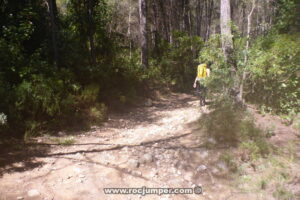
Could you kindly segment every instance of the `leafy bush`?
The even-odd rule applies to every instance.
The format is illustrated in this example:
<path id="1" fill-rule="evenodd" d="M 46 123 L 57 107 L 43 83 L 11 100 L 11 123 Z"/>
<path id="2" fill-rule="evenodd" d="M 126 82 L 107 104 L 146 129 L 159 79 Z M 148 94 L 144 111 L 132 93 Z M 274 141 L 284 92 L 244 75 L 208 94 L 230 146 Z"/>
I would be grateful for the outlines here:
<path id="1" fill-rule="evenodd" d="M 95 104 L 97 105 L 93 106 L 89 109 L 89 111 L 88 115 L 90 119 L 89 120 L 91 123 L 98 124 L 104 121 L 105 119 L 106 121 L 107 115 L 106 117 L 107 113 L 107 107 L 103 104 Z"/>
<path id="2" fill-rule="evenodd" d="M 300 40 L 299 33 L 295 35 L 271 35 L 266 38 L 259 38 L 251 49 L 249 65 L 249 68 L 251 75 L 247 85 L 248 89 L 247 100 L 269 108 L 276 112 L 287 113 L 295 113 L 299 112 L 300 98 L 300 78 L 298 74 L 300 70 Z"/>
<path id="3" fill-rule="evenodd" d="M 234 146 L 238 146 L 243 153 L 248 156 L 253 160 L 257 159 L 261 156 L 265 156 L 271 153 L 272 148 L 265 138 L 264 132 L 258 128 L 256 126 L 250 114 L 242 107 L 234 102 L 233 99 L 227 96 L 222 96 L 214 102 L 211 106 L 212 110 L 210 113 L 204 114 L 200 119 L 200 123 L 208 138 L 213 137 L 217 144 L 226 144 Z M 226 159 L 227 157 L 223 158 Z"/>
<path id="4" fill-rule="evenodd" d="M 170 83 L 174 88 L 178 90 L 185 91 L 191 88 L 196 72 L 196 65 L 194 61 L 197 56 L 197 54 L 203 46 L 203 42 L 201 38 L 196 36 L 192 37 L 183 32 L 175 31 L 173 33 L 173 40 L 174 40 L 172 44 L 165 43 L 164 41 L 161 41 L 161 47 L 163 50 L 162 56 L 161 54 L 159 58 L 153 64 L 159 66 L 159 71 L 161 71 L 162 77 Z"/>
<path id="5" fill-rule="evenodd" d="M 213 137 L 217 142 L 222 143 L 226 143 L 235 145 L 238 143 L 240 136 L 240 130 L 242 121 L 244 116 L 243 115 L 244 111 L 239 107 L 235 105 L 230 97 L 226 96 L 222 96 L 211 106 L 212 110 L 209 114 L 203 114 L 200 120 L 201 125 L 209 137 Z"/>
<path id="6" fill-rule="evenodd" d="M 230 68 L 226 62 L 225 59 L 221 46 L 221 40 L 220 35 L 213 35 L 206 43 L 204 47 L 200 51 L 198 60 L 203 63 L 212 63 L 210 67 L 211 67 L 211 75 L 209 79 L 207 79 L 208 95 L 208 96 L 213 97 L 210 95 L 217 94 L 229 94 L 229 89 L 231 86 L 233 82 L 230 76 Z"/>
<path id="7" fill-rule="evenodd" d="M 6 125 L 7 121 L 7 117 L 4 113 L 0 113 L 0 126 L 2 126 Z"/>

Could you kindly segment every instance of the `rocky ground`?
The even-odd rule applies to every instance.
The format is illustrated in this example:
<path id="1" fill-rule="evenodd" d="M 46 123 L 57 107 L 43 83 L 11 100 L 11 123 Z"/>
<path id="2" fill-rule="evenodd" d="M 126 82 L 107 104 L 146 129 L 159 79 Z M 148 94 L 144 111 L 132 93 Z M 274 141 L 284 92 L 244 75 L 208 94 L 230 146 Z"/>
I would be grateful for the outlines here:
<path id="1" fill-rule="evenodd" d="M 236 176 L 230 173 L 227 165 L 218 158 L 227 147 L 215 148 L 206 148 L 206 142 L 215 143 L 213 139 L 206 137 L 199 129 L 198 120 L 202 112 L 208 112 L 207 108 L 200 109 L 196 98 L 186 94 L 172 94 L 155 101 L 149 101 L 146 106 L 136 108 L 129 113 L 119 114 L 112 114 L 107 122 L 98 127 L 93 127 L 89 132 L 81 132 L 70 135 L 61 131 L 58 138 L 65 138 L 71 140 L 73 144 L 67 146 L 55 145 L 49 137 L 36 138 L 38 144 L 33 144 L 27 147 L 17 147 L 13 150 L 2 151 L 2 162 L 0 176 L 0 200 L 20 199 L 29 200 L 95 200 L 118 199 L 122 200 L 131 199 L 171 199 L 223 200 L 228 199 L 244 200 L 255 199 L 273 199 L 272 195 L 249 192 L 241 192 L 237 187 Z M 152 195 L 112 195 L 104 194 L 103 188 L 115 187 L 143 187 L 156 188 L 160 187 L 169 188 L 193 188 L 201 185 L 204 194 Z M 293 136 L 291 140 L 297 138 Z"/>

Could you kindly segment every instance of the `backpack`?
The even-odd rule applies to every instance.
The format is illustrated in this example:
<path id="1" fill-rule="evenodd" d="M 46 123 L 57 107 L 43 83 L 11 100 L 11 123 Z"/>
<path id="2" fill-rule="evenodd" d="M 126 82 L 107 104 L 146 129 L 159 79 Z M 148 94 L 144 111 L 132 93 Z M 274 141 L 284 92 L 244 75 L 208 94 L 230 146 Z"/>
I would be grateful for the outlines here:
<path id="1" fill-rule="evenodd" d="M 205 78 L 207 75 L 207 65 L 205 64 L 200 64 L 199 66 L 198 64 L 197 74 L 197 78 Z"/>

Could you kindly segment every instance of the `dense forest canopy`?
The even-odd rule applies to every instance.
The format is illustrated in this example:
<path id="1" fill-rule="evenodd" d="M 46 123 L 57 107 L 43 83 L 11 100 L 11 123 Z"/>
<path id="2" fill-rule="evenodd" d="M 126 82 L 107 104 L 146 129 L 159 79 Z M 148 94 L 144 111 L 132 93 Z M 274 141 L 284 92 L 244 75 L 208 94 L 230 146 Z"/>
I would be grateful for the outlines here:
<path id="1" fill-rule="evenodd" d="M 139 0 L 0 0 L 0 134 L 26 136 L 38 134 L 41 130 L 49 130 L 78 125 L 87 127 L 92 123 L 97 123 L 105 119 L 107 109 L 131 105 L 154 88 L 167 87 L 182 91 L 191 91 L 195 72 L 196 61 L 211 62 L 213 75 L 208 84 L 212 93 L 224 93 L 233 87 L 240 99 L 255 103 L 270 111 L 292 115 L 299 112 L 300 98 L 300 55 L 299 24 L 300 2 L 295 0 Z M 224 39 L 227 43 L 230 38 L 229 47 L 224 47 Z M 224 37 L 224 33 L 230 33 L 229 37 Z M 236 73 L 232 77 L 232 68 Z"/>

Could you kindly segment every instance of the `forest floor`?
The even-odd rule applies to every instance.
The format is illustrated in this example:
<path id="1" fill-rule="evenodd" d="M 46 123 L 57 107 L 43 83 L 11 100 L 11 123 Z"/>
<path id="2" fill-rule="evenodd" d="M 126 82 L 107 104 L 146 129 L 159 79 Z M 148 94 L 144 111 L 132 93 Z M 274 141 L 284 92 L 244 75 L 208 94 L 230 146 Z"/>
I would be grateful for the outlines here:
<path id="1" fill-rule="evenodd" d="M 288 126 L 284 125 L 278 117 L 267 115 L 263 116 L 252 110 L 259 126 L 266 128 L 271 127 L 275 135 L 268 140 L 278 148 L 282 149 L 282 154 L 260 159 L 255 164 L 248 162 L 239 162 L 239 171 L 234 173 L 230 171 L 228 166 L 220 158 L 224 152 L 232 149 L 234 152 L 234 147 L 224 146 L 209 149 L 206 142 L 215 143 L 213 139 L 208 139 L 199 127 L 199 118 L 202 113 L 210 111 L 205 107 L 199 108 L 197 99 L 193 95 L 172 93 L 155 100 L 146 106 L 141 106 L 133 109 L 127 113 L 111 114 L 107 122 L 100 126 L 92 127 L 91 131 L 74 133 L 60 132 L 57 137 L 47 136 L 35 138 L 36 142 L 32 144 L 22 145 L 15 145 L 10 148 L 2 148 L 0 152 L 0 200 L 22 199 L 27 200 L 111 200 L 143 199 L 148 200 L 158 199 L 163 200 L 195 199 L 200 200 L 235 200 L 274 199 L 274 193 L 278 192 L 278 198 L 285 197 L 293 197 L 296 193 L 300 194 L 300 139 L 297 131 Z M 134 187 L 144 187 L 152 188 L 193 188 L 201 185 L 204 194 L 192 194 L 144 195 L 114 195 L 104 194 L 103 188 Z"/>

